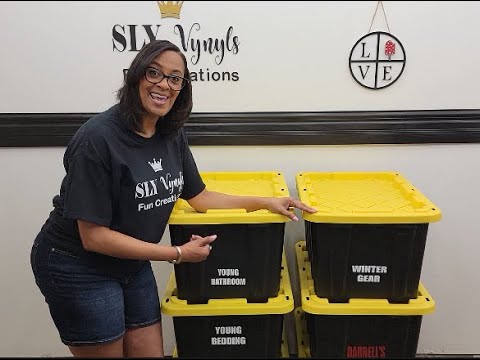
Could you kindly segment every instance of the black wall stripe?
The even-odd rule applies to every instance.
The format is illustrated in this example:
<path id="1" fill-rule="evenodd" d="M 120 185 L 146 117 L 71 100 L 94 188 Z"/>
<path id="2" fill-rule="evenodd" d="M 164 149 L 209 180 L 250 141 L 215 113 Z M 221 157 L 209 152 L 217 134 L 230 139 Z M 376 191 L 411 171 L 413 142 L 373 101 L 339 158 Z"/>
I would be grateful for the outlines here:
<path id="1" fill-rule="evenodd" d="M 191 145 L 326 145 L 369 144 L 459 143 L 480 143 L 480 109 L 462 109 L 456 110 L 386 111 L 311 112 L 269 112 L 247 113 L 193 113 L 185 126 Z M 64 146 L 79 127 L 95 113 L 0 113 L 0 147 L 29 147 Z"/>

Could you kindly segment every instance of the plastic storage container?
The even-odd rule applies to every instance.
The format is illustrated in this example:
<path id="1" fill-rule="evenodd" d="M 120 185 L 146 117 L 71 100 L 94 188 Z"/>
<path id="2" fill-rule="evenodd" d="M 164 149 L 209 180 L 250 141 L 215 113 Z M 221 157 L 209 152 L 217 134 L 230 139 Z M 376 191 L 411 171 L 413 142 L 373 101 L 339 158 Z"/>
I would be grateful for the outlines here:
<path id="1" fill-rule="evenodd" d="M 284 241 L 285 222 L 290 221 L 288 217 L 265 210 L 248 212 L 244 209 L 213 209 L 203 213 L 197 213 L 183 200 L 179 200 L 175 206 L 169 221 L 170 236 L 172 245 L 181 245 L 189 241 L 192 234 L 203 236 L 216 234 L 217 238 L 212 244 L 212 250 L 207 260 L 200 263 L 182 263 L 174 267 L 178 290 L 177 298 L 185 300 L 190 304 L 205 303 L 210 299 L 235 298 L 247 298 L 249 302 L 266 302 L 270 297 L 277 296 L 279 290 L 281 257 Z M 235 195 L 248 195 L 274 197 L 290 196 L 282 173 L 275 172 L 213 172 L 200 173 L 209 190 Z"/>
<path id="2" fill-rule="evenodd" d="M 296 244 L 296 255 L 299 274 L 301 295 L 301 311 L 297 308 L 294 314 L 297 320 L 297 342 L 301 348 L 298 353 L 308 357 L 307 345 L 312 358 L 415 358 L 423 315 L 431 313 L 435 310 L 435 302 L 421 282 L 419 286 L 418 296 L 405 304 L 391 303 L 386 299 L 351 299 L 346 303 L 331 303 L 325 298 L 321 298 L 315 295 L 305 241 Z M 302 321 L 298 322 L 299 317 Z"/>
<path id="3" fill-rule="evenodd" d="M 290 354 L 289 350 L 288 343 L 286 336 L 286 332 L 285 327 L 284 325 L 281 343 L 281 357 L 282 359 L 286 358 L 290 358 Z M 172 356 L 173 358 L 177 358 L 178 356 L 178 354 L 176 346 L 175 345 Z"/>
<path id="4" fill-rule="evenodd" d="M 162 300 L 162 313 L 173 317 L 177 354 L 181 358 L 281 358 L 282 333 L 285 314 L 292 312 L 294 304 L 285 256 L 282 255 L 281 276 L 279 294 L 275 297 L 269 298 L 266 303 L 248 303 L 246 298 L 212 299 L 206 304 L 188 304 L 186 300 L 181 300 L 176 296 L 177 292 L 174 271 L 171 275 Z"/>
<path id="5" fill-rule="evenodd" d="M 441 211 L 417 189 L 397 172 L 318 172 L 297 174 L 296 179 L 297 190 L 301 201 L 317 209 L 317 213 L 311 214 L 304 212 L 306 240 L 312 266 L 313 279 L 317 296 L 325 297 L 332 301 L 343 302 L 351 298 L 383 298 L 404 303 L 417 296 L 429 222 L 438 221 L 441 217 Z"/>

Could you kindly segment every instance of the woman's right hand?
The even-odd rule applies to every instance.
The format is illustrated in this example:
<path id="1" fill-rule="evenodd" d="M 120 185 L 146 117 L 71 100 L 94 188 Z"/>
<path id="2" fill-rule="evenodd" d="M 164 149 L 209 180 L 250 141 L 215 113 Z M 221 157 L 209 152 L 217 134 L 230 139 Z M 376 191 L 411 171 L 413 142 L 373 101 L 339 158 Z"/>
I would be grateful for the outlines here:
<path id="1" fill-rule="evenodd" d="M 196 235 L 192 235 L 189 242 L 184 244 L 180 246 L 182 253 L 182 262 L 188 262 L 197 263 L 206 260 L 210 253 L 212 248 L 211 244 L 217 237 L 217 235 L 212 235 L 203 237 Z"/>

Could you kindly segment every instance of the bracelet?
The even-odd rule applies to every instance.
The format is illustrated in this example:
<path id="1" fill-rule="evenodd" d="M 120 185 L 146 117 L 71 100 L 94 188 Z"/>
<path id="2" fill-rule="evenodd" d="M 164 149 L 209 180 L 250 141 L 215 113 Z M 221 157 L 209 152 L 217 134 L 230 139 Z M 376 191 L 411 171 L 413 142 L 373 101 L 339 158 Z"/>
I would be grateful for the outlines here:
<path id="1" fill-rule="evenodd" d="M 182 259 L 182 252 L 180 247 L 176 246 L 174 246 L 177 252 L 177 258 L 171 261 L 168 262 L 175 265 L 176 265 L 181 263 Z"/>

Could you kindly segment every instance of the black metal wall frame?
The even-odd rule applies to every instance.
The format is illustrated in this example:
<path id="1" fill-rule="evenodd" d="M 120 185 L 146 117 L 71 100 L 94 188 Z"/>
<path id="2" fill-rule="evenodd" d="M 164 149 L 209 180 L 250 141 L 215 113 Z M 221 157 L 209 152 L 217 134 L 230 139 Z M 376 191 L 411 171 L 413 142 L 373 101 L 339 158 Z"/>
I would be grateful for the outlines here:
<path id="1" fill-rule="evenodd" d="M 480 143 L 480 109 L 444 110 L 361 111 L 325 112 L 262 112 L 228 113 L 193 113 L 186 125 L 186 129 L 190 144 L 196 146 L 207 145 L 211 146 L 222 145 L 337 145 L 360 144 L 408 144 L 431 143 Z M 79 127 L 95 113 L 0 113 L 0 147 L 37 147 L 64 146 Z"/>

